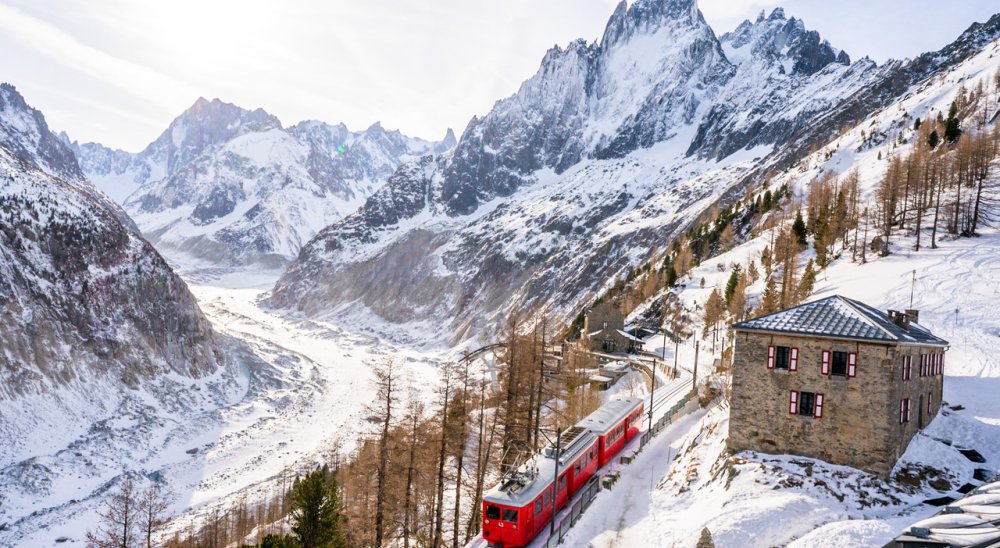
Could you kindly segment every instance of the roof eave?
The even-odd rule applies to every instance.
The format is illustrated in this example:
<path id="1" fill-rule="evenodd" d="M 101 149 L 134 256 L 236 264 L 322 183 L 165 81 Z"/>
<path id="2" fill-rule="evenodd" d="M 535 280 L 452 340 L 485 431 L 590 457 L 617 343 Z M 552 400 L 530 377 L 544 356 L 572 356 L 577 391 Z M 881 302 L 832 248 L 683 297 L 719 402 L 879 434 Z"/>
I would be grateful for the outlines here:
<path id="1" fill-rule="evenodd" d="M 786 331 L 782 330 L 740 327 L 733 325 L 734 332 L 748 332 L 792 336 L 808 338 L 819 338 L 839 340 L 845 340 L 855 342 L 863 342 L 871 344 L 878 344 L 888 346 L 895 346 L 901 344 L 923 346 L 948 346 L 951 344 L 946 341 L 941 340 L 939 343 L 914 341 L 904 341 L 896 339 L 887 340 L 862 337 L 856 337 L 797 331 Z"/>

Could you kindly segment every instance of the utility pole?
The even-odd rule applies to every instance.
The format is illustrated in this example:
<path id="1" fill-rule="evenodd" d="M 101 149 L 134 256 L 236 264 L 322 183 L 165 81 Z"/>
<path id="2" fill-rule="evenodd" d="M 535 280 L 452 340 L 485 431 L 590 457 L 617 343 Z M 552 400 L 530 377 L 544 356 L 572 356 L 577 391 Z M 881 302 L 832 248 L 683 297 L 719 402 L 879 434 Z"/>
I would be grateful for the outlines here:
<path id="1" fill-rule="evenodd" d="M 916 278 L 916 271 L 915 268 L 912 272 L 912 276 L 911 293 L 910 300 L 909 309 L 912 309 L 913 307 L 914 294 Z"/>
<path id="2" fill-rule="evenodd" d="M 552 513 L 550 521 L 550 539 L 554 537 L 555 524 L 557 511 L 557 501 L 559 494 L 559 468 L 561 444 L 561 439 L 562 429 L 557 427 L 556 438 L 556 448 L 554 458 L 555 462 L 554 487 L 554 495 L 552 498 Z"/>
<path id="3" fill-rule="evenodd" d="M 695 350 L 695 355 L 693 373 L 693 389 L 696 389 L 697 385 L 697 375 L 698 361 L 699 347 L 700 341 L 696 341 Z"/>
<path id="4" fill-rule="evenodd" d="M 650 395 L 650 400 L 648 418 L 649 425 L 648 426 L 648 431 L 651 432 L 653 419 L 653 406 L 655 393 L 656 379 L 656 363 L 653 359 L 652 382 L 652 387 Z"/>
<path id="5" fill-rule="evenodd" d="M 675 337 L 675 351 L 673 371 L 672 378 L 676 379 L 678 375 L 678 363 L 679 341 L 679 337 Z"/>

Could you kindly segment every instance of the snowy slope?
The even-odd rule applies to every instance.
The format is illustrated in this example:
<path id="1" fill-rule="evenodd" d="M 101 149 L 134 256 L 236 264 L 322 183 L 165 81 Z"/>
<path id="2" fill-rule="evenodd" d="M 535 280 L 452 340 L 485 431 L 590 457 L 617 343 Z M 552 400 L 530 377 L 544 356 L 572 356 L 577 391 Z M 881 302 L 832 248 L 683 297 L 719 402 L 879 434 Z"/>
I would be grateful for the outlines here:
<path id="1" fill-rule="evenodd" d="M 617 7 L 600 42 L 577 41 L 547 53 L 537 74 L 483 118 L 473 118 L 453 153 L 402 166 L 356 213 L 322 231 L 303 251 L 276 286 L 271 303 L 316 317 L 362 317 L 373 311 L 392 324 L 436 324 L 439 338 L 456 342 L 481 334 L 513 307 L 548 307 L 556 316 L 571 317 L 719 199 L 782 171 L 814 149 L 824 145 L 843 128 L 894 101 L 913 83 L 957 62 L 1000 33 L 1000 19 L 972 29 L 947 48 L 908 63 L 895 61 L 879 67 L 866 58 L 855 63 L 780 9 L 717 39 L 691 0 L 640 0 Z"/>
<path id="2" fill-rule="evenodd" d="M 1000 300 L 1000 231 L 988 228 L 977 238 L 941 238 L 938 248 L 913 252 L 914 236 L 899 237 L 886 257 L 869 256 L 868 264 L 852 263 L 848 252 L 820 274 L 811 301 L 838 293 L 884 309 L 908 308 L 914 290 L 913 308 L 920 310 L 921 323 L 951 342 L 945 373 L 943 412 L 923 431 L 914 438 L 888 483 L 856 470 L 806 458 L 746 452 L 732 455 L 725 448 L 729 408 L 717 405 L 696 422 L 677 426 L 672 435 L 657 440 L 651 450 L 655 457 L 642 454 L 629 474 L 641 478 L 602 495 L 565 541 L 569 544 L 596 546 L 695 546 L 704 527 L 711 530 L 716 546 L 873 547 L 883 546 L 914 522 L 940 510 L 922 501 L 943 496 L 960 496 L 955 490 L 967 483 L 976 484 L 974 470 L 1000 471 L 1000 362 L 995 351 L 1000 329 L 995 312 Z M 981 80 L 992 85 L 1000 43 L 994 40 L 938 76 L 916 83 L 900 100 L 861 122 L 774 180 L 774 184 L 789 184 L 802 198 L 811 182 L 824 170 L 842 174 L 859 168 L 866 198 L 870 198 L 887 167 L 889 154 L 901 154 L 911 149 L 913 118 L 928 119 L 947 109 L 962 85 L 973 90 Z M 767 232 L 728 252 L 708 260 L 690 273 L 690 281 L 705 279 L 705 285 L 686 283 L 678 296 L 691 311 L 715 288 L 724 287 L 732 266 L 758 259 L 771 235 Z M 975 449 L 986 458 L 985 464 L 973 463 L 958 449 Z M 899 475 L 915 476 L 921 470 L 931 473 L 922 481 L 903 481 Z M 760 280 L 749 289 L 753 299 L 759 298 L 764 284 Z M 884 141 L 864 139 L 864 135 L 885 134 Z M 709 365 L 714 356 L 706 351 L 702 365 Z M 930 485 L 931 478 L 948 482 L 935 488 Z M 972 129 L 978 122 L 969 118 L 962 125 Z M 987 103 L 997 105 L 996 90 Z M 702 341 L 703 353 L 711 342 Z M 899 144 L 900 131 L 907 143 Z"/>
<path id="3" fill-rule="evenodd" d="M 324 227 L 354 211 L 402 162 L 424 154 L 443 152 L 452 146 L 455 138 L 449 132 L 444 141 L 434 143 L 403 136 L 397 131 L 386 131 L 378 123 L 361 132 L 350 132 L 345 126 L 309 121 L 284 129 L 278 119 L 260 109 L 250 111 L 217 100 L 201 99 L 176 119 L 160 137 L 137 155 L 91 143 L 80 145 L 62 137 L 73 148 L 85 173 L 108 195 L 123 204 L 145 234 L 163 251 L 184 253 L 223 263 L 262 262 L 277 266 L 295 256 L 302 244 Z"/>
<path id="4" fill-rule="evenodd" d="M 239 347 L 213 330 L 186 286 L 118 208 L 83 177 L 69 149 L 50 132 L 41 113 L 30 108 L 12 86 L 0 87 L 0 270 L 0 440 L 0 523 L 8 523 L 11 534 L 38 526 L 46 513 L 71 501 L 100 493 L 106 481 L 123 473 L 119 456 L 140 447 L 155 448 L 160 440 L 152 430 L 157 425 L 181 419 L 196 409 L 212 409 L 237 397 L 246 389 L 246 370 L 240 372 Z M 6 537 L 0 532 L 0 544 L 11 545 L 17 537 Z"/>

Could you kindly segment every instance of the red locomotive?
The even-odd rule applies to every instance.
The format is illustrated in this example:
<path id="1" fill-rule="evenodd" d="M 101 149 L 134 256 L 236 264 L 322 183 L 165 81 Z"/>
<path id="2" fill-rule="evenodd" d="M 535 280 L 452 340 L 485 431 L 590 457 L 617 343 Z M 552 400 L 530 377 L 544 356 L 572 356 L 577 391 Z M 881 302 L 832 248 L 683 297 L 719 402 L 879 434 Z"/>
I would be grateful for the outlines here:
<path id="1" fill-rule="evenodd" d="M 559 475 L 558 495 L 553 489 L 556 466 L 556 448 L 554 444 L 547 447 L 518 469 L 506 475 L 501 483 L 483 497 L 483 538 L 492 546 L 505 548 L 522 547 L 531 542 L 552 518 L 552 497 L 556 496 L 557 511 L 566 505 L 569 500 L 637 434 L 642 419 L 644 404 L 642 399 L 630 398 L 611 401 L 563 433 L 559 441 L 558 469 Z"/>

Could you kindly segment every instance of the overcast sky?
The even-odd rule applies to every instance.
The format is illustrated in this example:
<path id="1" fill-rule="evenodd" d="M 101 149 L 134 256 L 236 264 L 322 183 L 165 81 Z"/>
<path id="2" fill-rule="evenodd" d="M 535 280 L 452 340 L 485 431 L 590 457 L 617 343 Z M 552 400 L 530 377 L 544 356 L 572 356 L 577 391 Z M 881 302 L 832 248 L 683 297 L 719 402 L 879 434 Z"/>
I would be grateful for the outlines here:
<path id="1" fill-rule="evenodd" d="M 53 129 L 68 131 L 73 138 L 138 152 L 198 97 L 217 98 L 248 108 L 262 107 L 290 125 L 306 118 L 343 123 L 360 130 L 377 121 L 412 135 L 437 139 L 451 126 L 460 133 L 472 115 L 486 113 L 495 101 L 516 91 L 519 83 L 534 73 L 546 49 L 582 37 L 592 41 L 600 35 L 616 1 L 607 0 L 0 0 L 0 80 L 13 83 L 33 106 L 42 110 Z M 720 35 L 763 10 L 780 5 L 856 59 L 868 55 L 877 61 L 914 56 L 949 43 L 974 21 L 983 21 L 1000 8 L 995 0 L 932 1 L 928 0 L 699 0 L 706 18 Z"/>

